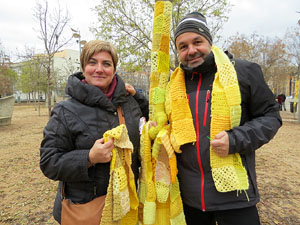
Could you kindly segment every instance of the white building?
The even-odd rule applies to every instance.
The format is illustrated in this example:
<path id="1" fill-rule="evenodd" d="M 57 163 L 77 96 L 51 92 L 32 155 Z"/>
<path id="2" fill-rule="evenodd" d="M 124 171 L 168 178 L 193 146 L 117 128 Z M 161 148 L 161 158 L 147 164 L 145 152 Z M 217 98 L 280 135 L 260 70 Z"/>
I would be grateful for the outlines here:
<path id="1" fill-rule="evenodd" d="M 53 58 L 53 70 L 52 70 L 55 74 L 56 75 L 57 87 L 61 87 L 58 89 L 61 91 L 57 91 L 53 96 L 62 96 L 64 95 L 63 90 L 69 76 L 70 75 L 76 72 L 80 72 L 80 58 L 79 51 L 69 49 L 65 49 L 56 53 Z M 32 96 L 29 96 L 31 95 L 27 93 L 23 93 L 19 90 L 15 90 L 15 97 L 17 101 L 27 101 L 32 100 Z M 10 65 L 11 69 L 12 69 L 17 72 L 18 75 L 21 75 L 22 72 L 23 62 L 19 62 L 21 63 L 13 63 Z M 45 93 L 40 93 L 41 98 L 45 101 Z"/>

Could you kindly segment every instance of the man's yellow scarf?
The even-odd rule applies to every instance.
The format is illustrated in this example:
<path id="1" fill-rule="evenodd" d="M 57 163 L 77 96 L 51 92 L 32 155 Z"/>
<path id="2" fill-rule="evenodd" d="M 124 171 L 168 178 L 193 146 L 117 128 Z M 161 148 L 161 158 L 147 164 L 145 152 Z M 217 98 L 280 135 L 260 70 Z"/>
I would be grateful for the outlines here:
<path id="1" fill-rule="evenodd" d="M 236 73 L 234 67 L 224 52 L 215 46 L 212 46 L 212 49 L 217 67 L 217 70 L 213 84 L 211 108 L 211 126 L 210 134 L 213 139 L 219 132 L 229 130 L 239 125 L 241 116 L 241 96 Z M 171 126 L 171 133 L 170 137 L 173 147 L 180 153 L 179 147 L 184 144 L 188 143 L 192 143 L 196 141 L 196 135 L 192 117 L 186 93 L 184 72 L 179 66 L 171 76 L 167 89 L 166 110 Z M 216 188 L 220 192 L 225 192 L 237 190 L 247 190 L 249 186 L 248 181 L 247 173 L 243 165 L 239 153 L 231 154 L 225 157 L 219 157 L 210 147 L 210 160 L 213 178 Z"/>

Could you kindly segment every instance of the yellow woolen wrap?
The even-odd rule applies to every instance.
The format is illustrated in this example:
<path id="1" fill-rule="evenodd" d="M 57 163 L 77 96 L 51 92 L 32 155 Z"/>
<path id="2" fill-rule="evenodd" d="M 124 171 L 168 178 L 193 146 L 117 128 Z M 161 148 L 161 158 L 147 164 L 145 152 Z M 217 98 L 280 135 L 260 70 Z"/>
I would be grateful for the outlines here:
<path id="1" fill-rule="evenodd" d="M 211 109 L 211 130 L 210 134 L 212 138 L 220 132 L 225 130 L 229 130 L 239 125 L 241 114 L 241 96 L 235 69 L 225 53 L 215 46 L 212 46 L 212 51 L 214 55 L 217 67 L 217 71 L 213 85 Z M 195 142 L 196 138 L 195 130 L 186 94 L 184 72 L 181 68 L 177 68 L 172 75 L 167 88 L 166 100 L 165 104 L 167 114 L 172 127 L 171 132 L 171 142 L 174 148 L 182 145 L 186 143 Z M 231 154 L 225 157 L 220 157 L 210 148 L 210 156 L 213 179 L 217 190 L 220 192 L 225 192 L 237 190 L 247 190 L 249 186 L 248 181 L 247 173 L 242 163 L 239 153 Z"/>
<path id="2" fill-rule="evenodd" d="M 234 67 L 225 53 L 215 46 L 212 46 L 212 51 L 214 55 L 217 66 L 217 71 L 213 85 L 212 95 L 211 116 L 211 137 L 215 137 L 219 132 L 239 126 L 241 115 L 241 96 L 236 73 Z M 249 187 L 247 173 L 242 163 L 239 153 L 231 154 L 225 157 L 220 157 L 211 149 L 210 153 L 212 173 L 216 188 L 220 192 L 225 192 L 237 190 L 247 190 Z"/>
<path id="3" fill-rule="evenodd" d="M 156 122 L 157 126 L 152 126 L 149 130 L 149 122 L 144 126 L 141 138 L 140 152 L 141 160 L 141 172 L 139 182 L 139 197 L 140 201 L 139 212 L 139 224 L 143 224 L 148 225 L 152 224 L 159 225 L 186 225 L 177 177 L 176 156 L 171 141 L 173 139 L 170 135 L 170 125 L 165 125 L 168 119 L 164 108 L 166 88 L 168 82 L 169 68 L 169 53 L 170 31 L 170 24 L 172 9 L 172 4 L 168 1 L 159 1 L 155 3 L 151 62 L 150 89 L 149 94 L 150 111 L 149 116 L 151 120 Z M 151 145 L 153 139 L 153 145 Z M 179 151 L 179 148 L 175 150 Z"/>
<path id="4" fill-rule="evenodd" d="M 135 183 L 134 179 L 134 175 L 131 168 L 131 155 L 133 148 L 133 146 L 129 139 L 126 127 L 123 123 L 122 125 L 105 132 L 103 136 L 105 142 L 112 138 L 114 139 L 114 145 L 113 154 L 110 166 L 110 176 L 109 185 L 107 190 L 107 194 L 105 200 L 105 204 L 102 215 L 101 225 L 129 225 L 136 224 L 138 220 L 138 206 L 139 204 L 137 196 Z"/>

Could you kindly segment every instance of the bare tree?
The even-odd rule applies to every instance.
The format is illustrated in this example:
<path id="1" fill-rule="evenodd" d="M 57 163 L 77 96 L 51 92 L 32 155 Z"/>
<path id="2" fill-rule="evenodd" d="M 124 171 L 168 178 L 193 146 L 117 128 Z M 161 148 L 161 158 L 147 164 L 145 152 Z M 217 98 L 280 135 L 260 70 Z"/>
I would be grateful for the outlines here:
<path id="1" fill-rule="evenodd" d="M 96 36 L 102 39 L 109 40 L 116 46 L 120 55 L 120 66 L 127 70 L 139 70 L 143 71 L 149 65 L 151 58 L 152 27 L 154 7 L 153 1 L 147 0 L 133 0 L 129 1 L 125 0 L 99 0 L 97 5 L 94 9 L 98 16 L 98 22 L 92 29 Z M 170 62 L 170 68 L 174 69 L 178 64 L 174 38 L 175 29 L 182 17 L 188 13 L 194 11 L 198 11 L 204 14 L 207 18 L 211 32 L 216 39 L 216 33 L 228 19 L 227 15 L 230 11 L 232 6 L 228 0 L 173 0 L 172 3 L 173 7 L 172 16 L 170 48 L 171 61 Z"/>
<path id="2" fill-rule="evenodd" d="M 70 19 L 67 9 L 65 12 L 62 8 L 61 10 L 59 3 L 57 9 L 53 9 L 53 11 L 49 11 L 48 1 L 46 0 L 41 5 L 38 1 L 34 10 L 34 17 L 39 24 L 39 38 L 43 41 L 45 49 L 45 53 L 46 57 L 43 66 L 45 67 L 47 75 L 47 91 L 48 109 L 49 117 L 51 112 L 51 100 L 53 88 L 53 60 L 54 54 L 58 52 L 63 47 L 72 39 L 72 36 L 67 39 L 63 37 L 63 33 Z"/>

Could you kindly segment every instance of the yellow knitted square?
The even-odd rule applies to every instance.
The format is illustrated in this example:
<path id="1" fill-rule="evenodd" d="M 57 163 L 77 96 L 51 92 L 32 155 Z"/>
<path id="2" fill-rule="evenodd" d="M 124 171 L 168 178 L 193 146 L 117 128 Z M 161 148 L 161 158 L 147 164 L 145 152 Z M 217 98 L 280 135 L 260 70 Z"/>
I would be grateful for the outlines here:
<path id="1" fill-rule="evenodd" d="M 151 71 L 154 72 L 159 72 L 157 71 L 158 65 L 158 52 L 151 52 Z"/>
<path id="2" fill-rule="evenodd" d="M 135 225 L 137 223 L 138 217 L 138 211 L 136 210 L 131 209 L 121 220 L 121 225 Z"/>
<path id="3" fill-rule="evenodd" d="M 152 85 L 151 89 L 153 89 L 159 85 L 160 81 L 160 76 L 161 74 L 157 72 L 151 72 L 150 78 L 149 78 Z"/>
<path id="4" fill-rule="evenodd" d="M 227 101 L 227 104 L 230 106 L 238 105 L 238 107 L 241 103 L 241 98 L 240 89 L 238 85 L 231 85 L 224 88 L 224 89 Z"/>
<path id="5" fill-rule="evenodd" d="M 179 197 L 180 197 L 180 191 L 178 179 L 177 178 L 174 184 L 171 184 L 170 189 L 170 201 L 173 202 Z"/>
<path id="6" fill-rule="evenodd" d="M 170 208 L 169 201 L 165 202 L 167 203 L 162 203 L 156 202 L 156 212 L 155 225 L 168 225 L 170 222 Z"/>
<path id="7" fill-rule="evenodd" d="M 161 72 L 167 73 L 169 70 L 169 54 L 159 51 L 158 54 L 158 62 L 157 71 L 163 73 Z"/>
<path id="8" fill-rule="evenodd" d="M 139 201 L 144 204 L 145 202 L 147 193 L 146 192 L 146 184 L 143 182 L 139 182 L 139 189 L 138 193 L 139 197 Z"/>
<path id="9" fill-rule="evenodd" d="M 171 17 L 169 16 L 164 16 L 164 21 L 162 29 L 162 34 L 169 35 L 170 33 L 170 29 L 171 25 L 170 23 Z"/>
<path id="10" fill-rule="evenodd" d="M 238 126 L 240 123 L 241 107 L 237 106 L 231 106 L 230 109 L 230 116 L 231 124 L 231 128 Z"/>
<path id="11" fill-rule="evenodd" d="M 178 144 L 178 145 L 182 145 L 186 143 L 188 143 L 192 141 L 196 141 L 196 137 L 193 129 L 185 129 L 188 128 L 193 127 L 193 121 L 187 118 L 186 119 L 182 119 L 178 121 L 174 121 L 172 125 L 172 132 L 174 135 L 175 139 Z"/>
<path id="12" fill-rule="evenodd" d="M 155 223 L 156 211 L 156 206 L 155 202 L 150 202 L 146 201 L 144 205 L 143 214 L 143 220 L 144 224 L 153 224 Z"/>
<path id="13" fill-rule="evenodd" d="M 156 33 L 162 33 L 163 29 L 164 20 L 164 16 L 163 14 L 159 14 L 161 15 L 156 15 L 158 16 L 154 17 L 154 22 L 153 31 L 154 35 Z"/>
<path id="14" fill-rule="evenodd" d="M 163 1 L 160 1 L 156 2 L 154 10 L 154 17 L 157 17 L 161 15 L 162 13 L 163 15 L 164 9 L 164 5 L 165 5 Z"/>
<path id="15" fill-rule="evenodd" d="M 160 47 L 160 41 L 162 37 L 162 34 L 158 33 L 154 33 L 153 35 L 152 46 L 152 52 L 159 51 Z"/>
<path id="16" fill-rule="evenodd" d="M 127 188 L 127 179 L 126 172 L 124 168 L 125 167 L 119 167 L 115 169 L 114 174 L 114 178 L 119 184 L 118 183 L 118 188 L 121 192 L 122 191 Z"/>
<path id="17" fill-rule="evenodd" d="M 162 72 L 160 73 L 159 82 L 159 87 L 166 89 L 165 88 L 168 82 L 169 77 L 169 73 L 167 72 Z"/>
<path id="18" fill-rule="evenodd" d="M 177 216 L 182 213 L 183 209 L 182 201 L 180 196 L 179 196 L 172 202 L 171 200 L 170 205 L 170 216 L 171 218 L 175 218 Z"/>
<path id="19" fill-rule="evenodd" d="M 153 93 L 151 94 L 153 94 L 152 98 L 153 104 L 163 104 L 165 100 L 165 90 L 163 88 L 157 87 L 153 89 Z M 163 108 L 163 105 L 162 106 Z"/>
<path id="20" fill-rule="evenodd" d="M 171 218 L 171 225 L 186 225 L 184 213 L 182 211 L 179 215 L 173 218 Z"/>
<path id="21" fill-rule="evenodd" d="M 161 34 L 160 41 L 160 45 L 159 50 L 167 54 L 169 54 L 169 50 L 170 36 L 168 35 L 163 34 L 162 36 Z M 153 47 L 152 50 L 153 52 Z"/>
<path id="22" fill-rule="evenodd" d="M 128 189 L 124 189 L 124 190 L 120 192 L 120 205 L 122 210 L 121 215 L 123 217 L 129 212 L 130 208 L 130 202 L 129 193 Z"/>

